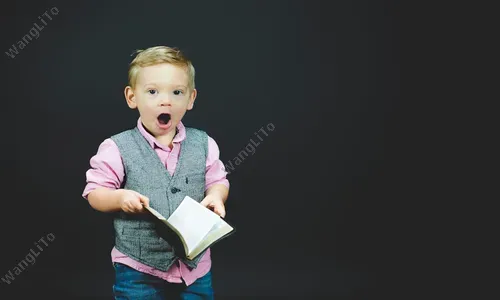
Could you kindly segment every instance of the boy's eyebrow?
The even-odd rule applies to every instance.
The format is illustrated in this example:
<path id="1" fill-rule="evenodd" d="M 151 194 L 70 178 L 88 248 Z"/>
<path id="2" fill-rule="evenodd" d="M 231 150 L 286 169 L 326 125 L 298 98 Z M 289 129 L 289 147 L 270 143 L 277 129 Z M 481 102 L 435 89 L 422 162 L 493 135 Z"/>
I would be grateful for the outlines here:
<path id="1" fill-rule="evenodd" d="M 163 84 L 154 83 L 156 82 L 150 82 L 152 83 L 148 83 L 144 84 L 144 88 L 145 87 L 149 85 L 153 85 L 158 86 Z M 181 87 L 186 88 L 188 87 L 182 84 L 176 84 L 178 85 L 172 84 L 166 84 L 169 85 L 176 87 Z"/>

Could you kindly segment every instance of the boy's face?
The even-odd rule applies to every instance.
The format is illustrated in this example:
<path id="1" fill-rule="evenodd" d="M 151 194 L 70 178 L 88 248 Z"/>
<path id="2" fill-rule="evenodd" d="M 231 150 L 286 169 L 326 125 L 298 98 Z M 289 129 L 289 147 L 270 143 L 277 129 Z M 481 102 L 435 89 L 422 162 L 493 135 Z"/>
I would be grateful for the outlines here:
<path id="1" fill-rule="evenodd" d="M 184 68 L 165 63 L 141 68 L 138 74 L 134 90 L 129 85 L 125 89 L 125 96 L 129 107 L 133 109 L 138 108 L 143 125 L 156 137 L 165 135 L 175 130 L 176 127 L 183 117 L 187 110 L 192 110 L 197 91 L 194 89 L 188 89 L 188 74 Z"/>

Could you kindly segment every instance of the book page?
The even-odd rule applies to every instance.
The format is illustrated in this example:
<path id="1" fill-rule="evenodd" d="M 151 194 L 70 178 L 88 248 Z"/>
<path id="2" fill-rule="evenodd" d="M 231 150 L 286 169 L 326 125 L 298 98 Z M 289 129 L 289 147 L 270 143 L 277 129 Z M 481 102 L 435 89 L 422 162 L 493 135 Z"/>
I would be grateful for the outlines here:
<path id="1" fill-rule="evenodd" d="M 156 217 L 161 220 L 165 220 L 167 219 L 163 216 L 157 211 L 151 207 L 147 206 L 142 206 L 150 212 Z"/>
<path id="2" fill-rule="evenodd" d="M 213 243 L 233 230 L 234 228 L 228 224 L 222 219 L 218 219 L 220 220 L 215 224 L 213 226 L 209 232 L 197 246 L 193 251 L 187 258 L 194 258 Z"/>
<path id="3" fill-rule="evenodd" d="M 210 231 L 220 218 L 219 216 L 190 197 L 186 196 L 180 205 L 168 219 L 169 224 L 175 227 L 178 232 L 182 235 L 188 249 L 188 254 L 193 250 Z"/>

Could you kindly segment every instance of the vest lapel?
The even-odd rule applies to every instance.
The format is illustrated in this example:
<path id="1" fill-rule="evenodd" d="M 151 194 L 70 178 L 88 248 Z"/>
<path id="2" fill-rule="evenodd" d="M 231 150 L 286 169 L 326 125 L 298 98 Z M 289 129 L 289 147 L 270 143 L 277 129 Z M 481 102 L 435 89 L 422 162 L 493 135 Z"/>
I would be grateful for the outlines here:
<path id="1" fill-rule="evenodd" d="M 143 159 L 147 161 L 147 164 L 140 164 L 142 169 L 147 173 L 154 172 L 155 175 L 160 176 L 164 176 L 167 180 L 171 181 L 172 178 L 167 169 L 162 162 L 155 151 L 150 145 L 144 136 L 140 132 L 138 128 L 136 127 L 133 132 L 134 132 L 134 138 L 136 142 L 139 147 L 139 151 L 148 155 L 143 155 Z M 152 170 L 145 167 L 147 165 L 154 165 L 158 166 Z"/>
<path id="2" fill-rule="evenodd" d="M 137 127 L 134 130 L 134 137 L 140 149 L 144 153 L 148 153 L 148 155 L 145 155 L 144 158 L 146 160 L 152 165 L 158 165 L 162 171 L 156 175 L 166 176 L 171 183 L 177 176 L 176 176 L 183 167 L 184 161 L 185 153 L 189 151 L 189 143 L 180 143 L 180 149 L 179 158 L 173 175 L 170 175 L 166 167 L 160 159 L 154 149 L 150 145 L 146 138 L 142 135 Z M 145 164 L 141 164 L 141 168 L 147 172 L 153 171 L 146 169 Z M 186 140 L 189 139 L 189 135 L 186 130 Z"/>

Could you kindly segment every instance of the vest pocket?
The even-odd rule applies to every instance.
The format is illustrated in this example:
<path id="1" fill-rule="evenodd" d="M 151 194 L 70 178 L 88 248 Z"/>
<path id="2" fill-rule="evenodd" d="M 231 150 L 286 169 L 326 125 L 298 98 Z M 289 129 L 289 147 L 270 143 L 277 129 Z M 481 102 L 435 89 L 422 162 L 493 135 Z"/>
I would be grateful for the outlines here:
<path id="1" fill-rule="evenodd" d="M 140 228 L 124 227 L 122 230 L 122 238 L 131 241 L 135 243 L 140 244 L 141 253 L 144 253 L 144 251 L 153 252 L 168 252 L 172 251 L 172 247 L 162 238 L 157 234 L 154 228 Z"/>
<path id="2" fill-rule="evenodd" d="M 184 175 L 185 178 L 181 181 L 184 188 L 189 190 L 203 188 L 205 187 L 206 176 L 205 173 L 190 173 Z"/>
<path id="3" fill-rule="evenodd" d="M 191 180 L 205 180 L 205 173 L 201 172 L 191 172 L 184 175 L 184 176 L 188 178 L 188 182 L 185 184 L 190 184 L 191 182 Z"/>
<path id="4" fill-rule="evenodd" d="M 147 238 L 145 239 L 141 239 L 141 253 L 145 253 L 145 252 L 149 253 L 162 252 L 171 252 L 172 248 L 166 241 L 161 238 Z"/>
<path id="5" fill-rule="evenodd" d="M 127 227 L 123 227 L 121 232 L 122 236 L 124 236 L 130 238 L 136 239 L 138 240 L 140 235 L 138 234 L 140 231 L 140 229 L 138 228 Z"/>

